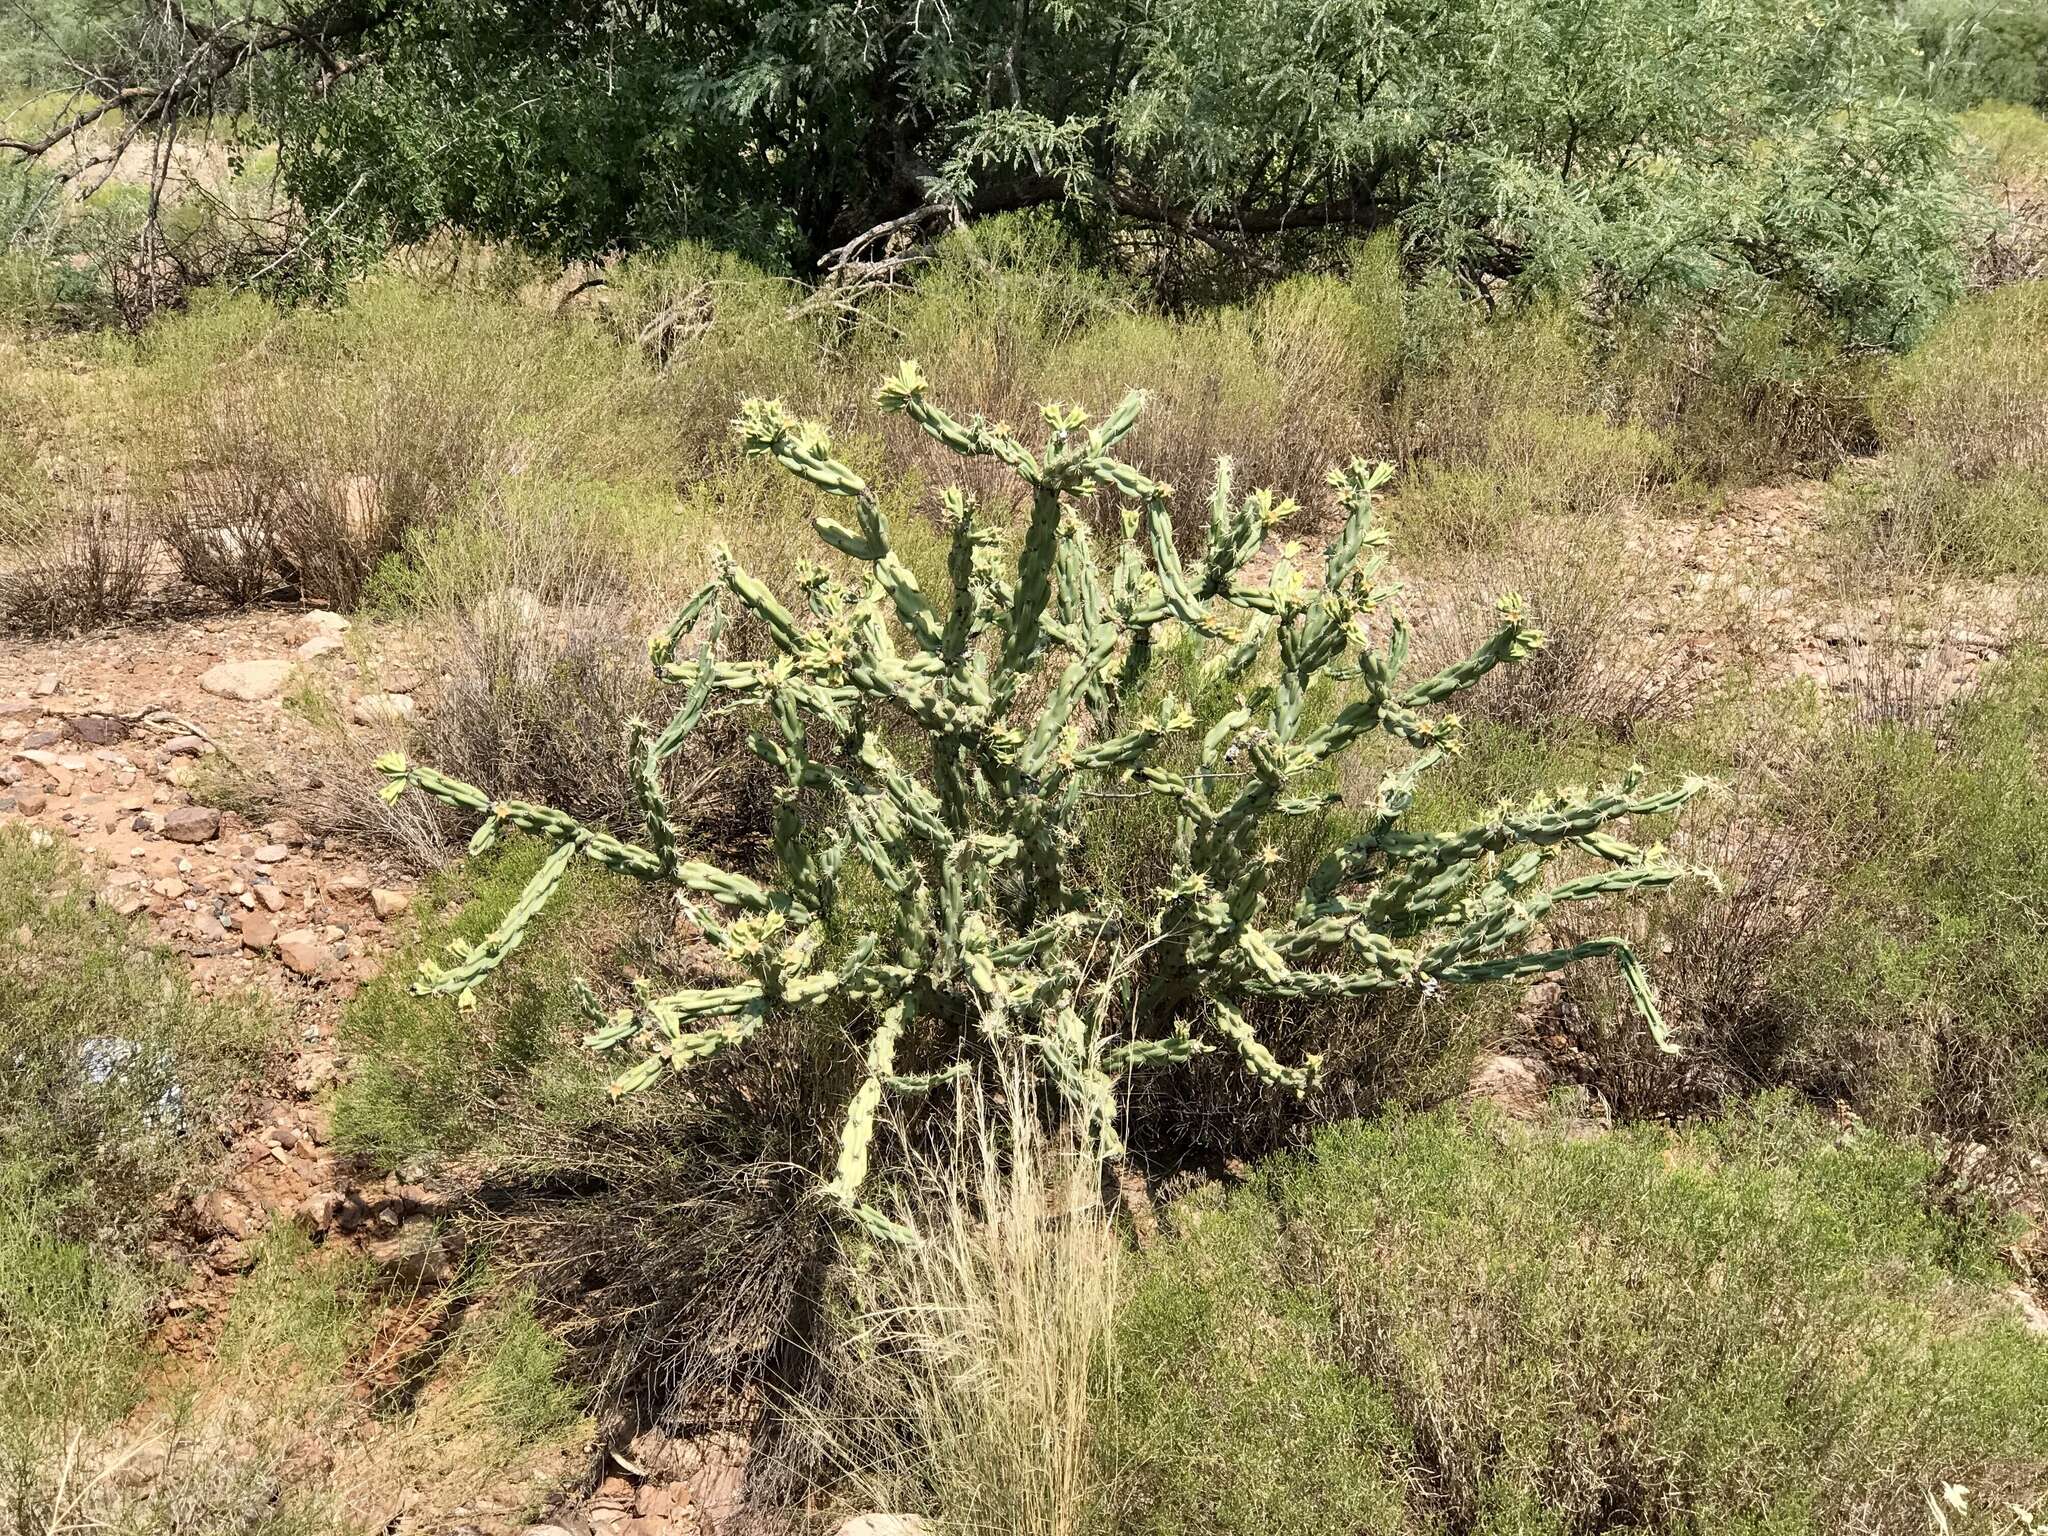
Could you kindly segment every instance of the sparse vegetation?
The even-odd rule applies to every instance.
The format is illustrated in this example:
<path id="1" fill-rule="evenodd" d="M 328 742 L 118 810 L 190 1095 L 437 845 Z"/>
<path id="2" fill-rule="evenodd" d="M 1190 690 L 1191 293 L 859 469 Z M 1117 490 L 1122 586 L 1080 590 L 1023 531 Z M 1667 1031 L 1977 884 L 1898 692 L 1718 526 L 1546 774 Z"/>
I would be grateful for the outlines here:
<path id="1" fill-rule="evenodd" d="M 890 1509 L 947 1533 L 2022 1532 L 2047 1515 L 2048 1156 L 2048 666 L 2048 142 L 2041 26 L 2009 0 L 1531 0 L 1439 6 L 799 8 L 472 17 L 442 0 L 136 8 L 135 0 L 24 0 L 0 26 L 0 1224 L 0 1534 L 355 1536 L 406 1526 L 606 1528 L 578 1503 L 741 1502 L 763 1530 Z M 264 654 L 282 685 L 251 701 L 199 690 L 200 669 Z M 1355 453 L 1393 466 L 1378 532 Z M 1603 789 L 1713 779 L 1693 805 Z"/>

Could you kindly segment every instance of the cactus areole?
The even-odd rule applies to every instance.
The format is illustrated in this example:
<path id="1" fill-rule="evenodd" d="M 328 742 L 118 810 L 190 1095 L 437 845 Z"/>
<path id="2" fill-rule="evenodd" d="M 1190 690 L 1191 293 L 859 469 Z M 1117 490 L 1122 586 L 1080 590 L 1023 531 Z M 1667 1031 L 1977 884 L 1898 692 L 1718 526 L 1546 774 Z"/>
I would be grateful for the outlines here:
<path id="1" fill-rule="evenodd" d="M 921 1093 L 992 1060 L 999 1044 L 1021 1050 L 1109 1152 L 1116 1150 L 1116 1086 L 1126 1071 L 1223 1049 L 1268 1084 L 1305 1093 L 1320 1063 L 1278 1060 L 1252 1023 L 1262 998 L 1340 998 L 1534 975 L 1597 957 L 1614 961 L 1660 1046 L 1669 1047 L 1644 968 L 1622 938 L 1534 948 L 1552 905 L 1668 885 L 1687 871 L 1609 832 L 1622 818 L 1674 811 L 1705 785 L 1641 792 L 1638 773 L 1444 834 L 1403 829 L 1418 777 L 1456 749 L 1458 721 L 1439 705 L 1543 644 L 1512 596 L 1499 601 L 1501 625 L 1474 654 L 1425 678 L 1402 680 L 1408 642 L 1373 505 L 1390 468 L 1354 460 L 1328 477 L 1344 516 L 1333 543 L 1305 570 L 1285 552 L 1262 581 L 1245 572 L 1293 506 L 1262 490 L 1238 499 L 1220 461 L 1201 558 L 1185 563 L 1173 541 L 1172 490 L 1112 455 L 1144 404 L 1134 393 L 1092 430 L 1078 409 L 1046 407 L 1049 440 L 1035 453 L 1004 427 L 958 421 L 932 402 L 917 365 L 905 362 L 875 397 L 961 457 L 998 459 L 1029 489 L 1030 515 L 1015 557 L 957 489 L 942 498 L 951 534 L 948 601 L 933 603 L 897 552 L 876 497 L 815 425 L 794 421 L 777 401 L 748 400 L 734 424 L 743 444 L 847 507 L 849 521 L 820 512 L 813 526 L 857 576 L 806 573 L 801 615 L 721 552 L 714 576 L 650 642 L 654 672 L 682 696 L 667 725 L 632 727 L 628 766 L 645 821 L 645 840 L 627 843 L 548 807 L 502 799 L 394 755 L 381 760 L 387 798 L 411 788 L 482 817 L 473 851 L 514 827 L 554 846 L 499 928 L 414 984 L 464 1000 L 516 947 L 576 856 L 666 888 L 744 980 L 650 997 L 611 1013 L 580 983 L 594 1048 L 630 1057 L 613 1090 L 630 1093 L 750 1039 L 772 1015 L 838 993 L 864 1032 L 865 1071 L 848 1104 L 825 1194 L 872 1232 L 896 1230 L 863 1196 L 877 1115 L 888 1096 Z M 708 710 L 760 711 L 750 745 L 778 779 L 771 874 L 759 879 L 687 857 L 663 792 L 663 767 Z M 1091 889 L 1079 847 L 1092 796 L 1159 796 L 1174 819 L 1169 877 L 1153 892 Z M 1276 890 L 1275 819 L 1328 813 L 1332 759 L 1377 732 L 1409 753 L 1311 873 Z M 1146 686 L 1163 642 L 1204 645 L 1203 675 L 1237 703 L 1211 720 Z M 849 938 L 833 917 L 850 858 L 873 874 L 880 914 Z M 725 604 L 744 608 L 773 645 L 769 657 L 725 661 L 716 654 Z M 1115 497 L 1123 534 L 1113 563 L 1098 561 L 1078 502 Z M 1567 850 L 1590 856 L 1591 873 L 1546 881 L 1547 865 Z M 1342 702 L 1311 720 L 1304 704 L 1318 684 Z"/>

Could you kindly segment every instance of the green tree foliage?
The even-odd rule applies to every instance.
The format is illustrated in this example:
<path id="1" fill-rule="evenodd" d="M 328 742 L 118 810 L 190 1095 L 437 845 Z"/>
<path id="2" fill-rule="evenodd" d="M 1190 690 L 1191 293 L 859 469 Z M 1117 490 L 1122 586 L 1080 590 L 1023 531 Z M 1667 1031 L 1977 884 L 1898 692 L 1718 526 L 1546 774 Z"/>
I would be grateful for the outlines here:
<path id="1" fill-rule="evenodd" d="M 1875 0 L 1284 0 L 1257 9 L 1215 0 L 873 6 L 845 0 L 595 5 L 583 0 L 329 0 L 306 10 L 223 19 L 192 31 L 194 67 L 157 78 L 161 92 L 217 87 L 224 71 L 262 71 L 287 177 L 329 243 L 403 241 L 447 225 L 581 255 L 696 236 L 809 269 L 881 225 L 927 235 L 958 216 L 1053 204 L 1107 227 L 1138 227 L 1237 271 L 1298 255 L 1319 234 L 1401 226 L 1417 251 L 1478 280 L 1577 290 L 1591 278 L 1615 299 L 1723 294 L 1762 281 L 1788 283 L 1868 340 L 1891 342 L 1958 286 L 1953 244 L 1961 197 L 1946 118 L 1910 94 L 1924 79 L 1910 31 Z"/>

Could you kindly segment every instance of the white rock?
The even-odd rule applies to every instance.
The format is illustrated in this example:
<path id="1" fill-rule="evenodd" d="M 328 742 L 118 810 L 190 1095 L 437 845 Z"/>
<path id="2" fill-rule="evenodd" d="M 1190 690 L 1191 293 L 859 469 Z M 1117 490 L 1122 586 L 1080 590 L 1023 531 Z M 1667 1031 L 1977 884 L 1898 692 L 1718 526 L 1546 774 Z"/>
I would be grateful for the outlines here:
<path id="1" fill-rule="evenodd" d="M 853 1517 L 843 1522 L 836 1530 L 835 1536 L 934 1536 L 933 1527 L 920 1516 L 913 1514 L 871 1513 Z"/>
<path id="2" fill-rule="evenodd" d="M 280 659 L 242 662 L 223 662 L 209 669 L 198 679 L 201 689 L 218 696 L 248 702 L 266 699 L 280 692 L 292 669 L 292 663 Z"/>
<path id="3" fill-rule="evenodd" d="M 312 661 L 344 649 L 344 643 L 338 635 L 323 632 L 315 635 L 297 648 L 296 655 L 300 661 Z"/>
<path id="4" fill-rule="evenodd" d="M 381 693 L 364 695 L 355 699 L 351 707 L 351 718 L 356 724 L 365 726 L 401 723 L 411 718 L 415 712 L 415 703 L 409 696 L 402 694 Z"/>
<path id="5" fill-rule="evenodd" d="M 339 613 L 323 609 L 315 609 L 306 613 L 302 620 L 302 632 L 311 637 L 322 635 L 339 635 L 351 629 L 351 621 Z"/>

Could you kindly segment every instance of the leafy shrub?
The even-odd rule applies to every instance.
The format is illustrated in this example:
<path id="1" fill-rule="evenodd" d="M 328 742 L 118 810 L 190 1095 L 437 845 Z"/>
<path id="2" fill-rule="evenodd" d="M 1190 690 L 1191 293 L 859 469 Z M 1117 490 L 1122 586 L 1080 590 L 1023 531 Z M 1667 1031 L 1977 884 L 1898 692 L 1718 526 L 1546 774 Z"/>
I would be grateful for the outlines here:
<path id="1" fill-rule="evenodd" d="M 1470 657 L 1404 687 L 1405 622 L 1376 650 L 1369 625 L 1393 593 L 1380 587 L 1373 493 L 1388 471 L 1356 460 L 1330 477 L 1347 516 L 1314 587 L 1283 558 L 1261 586 L 1239 575 L 1285 512 L 1265 490 L 1234 506 L 1221 470 L 1203 558 L 1185 572 L 1174 547 L 1170 491 L 1108 453 L 1135 425 L 1143 398 L 1133 394 L 1093 433 L 1076 409 L 1045 407 L 1052 438 L 1037 456 L 1000 429 L 964 426 L 930 403 L 916 365 L 906 362 L 877 395 L 962 458 L 997 457 L 1031 488 L 1033 513 L 1013 583 L 992 563 L 993 543 L 958 492 L 950 493 L 952 604 L 943 623 L 891 542 L 880 503 L 815 426 L 800 426 L 775 402 L 749 401 L 736 424 L 745 444 L 815 487 L 853 501 L 858 530 L 819 516 L 823 541 L 871 571 L 864 590 L 818 575 L 806 582 L 809 625 L 728 558 L 652 645 L 657 676 L 688 691 L 667 727 L 635 729 L 628 766 L 645 813 L 647 847 L 600 836 L 557 809 L 501 799 L 396 754 L 380 762 L 391 798 L 413 789 L 485 819 L 473 848 L 510 828 L 542 834 L 554 848 L 497 930 L 415 984 L 466 998 L 518 944 L 577 856 L 737 911 L 731 923 L 692 912 L 696 927 L 747 980 L 647 999 L 609 1015 L 590 997 L 593 1045 L 646 1051 L 613 1085 L 626 1093 L 759 1034 L 770 1017 L 823 998 L 848 997 L 874 1013 L 865 1080 L 848 1107 L 830 1197 L 855 1219 L 883 1231 L 888 1221 L 860 1198 L 884 1094 L 917 1094 L 974 1070 L 985 1049 L 1021 1031 L 1045 1076 L 1114 1149 L 1117 1078 L 1231 1045 L 1257 1078 L 1302 1091 L 1318 1065 L 1283 1066 L 1239 1009 L 1246 999 L 1347 997 L 1543 973 L 1595 955 L 1614 958 L 1655 1033 L 1658 1023 L 1647 977 L 1626 944 L 1603 938 L 1568 949 L 1528 950 L 1532 929 L 1552 904 L 1669 885 L 1682 874 L 1604 830 L 1617 820 L 1677 809 L 1702 785 L 1638 797 L 1638 775 L 1433 837 L 1398 829 L 1418 776 L 1441 759 L 1455 725 L 1420 713 L 1542 643 L 1509 598 L 1500 629 Z M 774 886 L 683 856 L 660 777 L 718 690 L 769 708 L 781 741 L 757 731 L 749 745 L 778 775 Z M 1168 880 L 1131 911 L 1071 866 L 1091 784 L 1112 773 L 1177 806 Z M 1362 738 L 1383 735 L 1419 754 L 1383 781 L 1373 818 L 1319 862 L 1277 924 L 1262 926 L 1286 821 L 1327 809 L 1322 768 Z M 1192 772 L 1167 768 L 1160 744 L 1195 727 L 1195 714 L 1168 698 L 1149 719 L 1121 713 L 1151 667 L 1157 632 L 1174 623 L 1217 642 L 1220 680 L 1248 682 L 1276 639 L 1278 666 L 1208 729 Z M 1067 503 L 1102 487 L 1132 500 L 1113 577 L 1099 567 Z M 728 593 L 771 637 L 777 661 L 716 662 L 717 600 Z M 871 879 L 843 950 L 829 943 L 848 852 Z M 1566 845 L 1608 866 L 1551 887 L 1542 879 L 1551 851 Z M 1307 716 L 1309 692 L 1335 680 L 1360 685 L 1324 723 Z M 927 785 L 892 752 L 872 708 L 932 763 Z M 1101 945 L 1132 955 L 1088 991 L 1078 970 Z M 798 808 L 811 791 L 837 796 L 825 826 Z M 693 662 L 676 654 L 709 609 L 711 631 Z M 906 661 L 884 627 L 893 614 L 918 648 Z M 1049 679 L 1055 644 L 1072 659 Z M 1209 783 L 1243 781 L 1212 802 Z M 1220 621 L 1219 597 L 1246 617 Z"/>
<path id="2" fill-rule="evenodd" d="M 1398 484 L 1393 518 L 1409 541 L 1459 551 L 1497 549 L 1521 519 L 1542 513 L 1605 519 L 1646 490 L 1665 470 L 1666 451 L 1654 432 L 1623 418 L 1627 401 L 1601 388 L 1586 339 L 1562 308 L 1530 308 L 1487 320 L 1441 282 L 1426 285 L 1413 296 L 1406 337 L 1407 363 L 1396 405 L 1395 435 L 1407 477 Z"/>
<path id="3" fill-rule="evenodd" d="M 1928 1213 L 1921 1197 L 1934 1167 L 1926 1155 L 1869 1136 L 1838 1144 L 1827 1126 L 1775 1099 L 1750 1114 L 1676 1138 L 1642 1130 L 1585 1141 L 1438 1114 L 1329 1129 L 1308 1158 L 1276 1162 L 1227 1199 L 1175 1212 L 1179 1239 L 1137 1258 L 1119 1329 L 1119 1388 L 1101 1443 L 1124 1496 L 1117 1532 L 1528 1531 L 1594 1529 L 1921 1532 L 1942 1481 L 1968 1484 L 1984 1502 L 2048 1494 L 2048 1353 L 1991 1284 L 1985 1230 Z"/>

